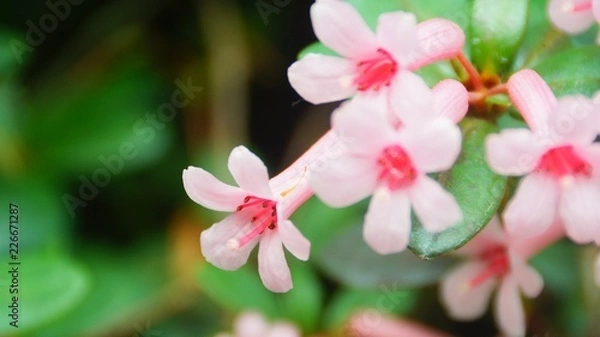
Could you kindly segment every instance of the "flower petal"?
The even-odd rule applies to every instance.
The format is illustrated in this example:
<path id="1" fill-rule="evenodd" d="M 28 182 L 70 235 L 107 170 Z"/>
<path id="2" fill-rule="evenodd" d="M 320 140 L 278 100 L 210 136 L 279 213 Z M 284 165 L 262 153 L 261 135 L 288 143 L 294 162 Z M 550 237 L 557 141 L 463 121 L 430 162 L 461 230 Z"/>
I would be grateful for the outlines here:
<path id="1" fill-rule="evenodd" d="M 293 288 L 293 285 L 289 268 L 286 261 L 281 240 L 280 239 L 277 234 L 272 231 L 266 231 L 260 243 L 258 257 L 259 271 L 260 277 L 266 288 L 274 292 L 282 293 L 288 291 Z"/>
<path id="2" fill-rule="evenodd" d="M 193 201 L 207 208 L 218 211 L 225 211 L 232 212 L 241 204 L 247 193 L 240 189 L 223 183 L 214 177 L 213 175 L 202 169 L 190 166 L 183 171 L 182 177 L 185 191 Z"/>
<path id="3" fill-rule="evenodd" d="M 526 237 L 538 235 L 545 231 L 551 225 L 555 218 L 555 210 L 558 205 L 559 197 L 559 190 L 557 184 L 553 179 L 537 173 L 533 173 L 524 177 L 520 183 L 513 197 L 508 203 L 503 214 L 503 222 L 507 231 L 511 236 L 518 237 Z"/>
<path id="4" fill-rule="evenodd" d="M 301 335 L 298 329 L 295 327 L 289 324 L 279 323 L 275 323 L 277 324 L 274 324 L 266 335 L 261 335 L 261 337 L 265 336 L 266 337 L 300 337 Z"/>
<path id="5" fill-rule="evenodd" d="M 345 99 L 355 94 L 356 90 L 356 86 L 353 82 L 356 75 L 356 65 L 345 59 L 333 56 L 329 56 L 316 54 L 309 54 L 291 65 L 288 70 L 288 78 L 291 85 L 298 93 L 301 97 L 313 104 L 318 104 L 337 101 Z"/>
<path id="6" fill-rule="evenodd" d="M 600 236 L 600 206 L 600 186 L 597 182 L 586 179 L 577 179 L 569 186 L 563 188 L 560 203 L 559 214 L 564 224 L 567 235 L 574 241 L 581 244 L 591 242 Z"/>
<path id="7" fill-rule="evenodd" d="M 493 278 L 489 278 L 484 282 L 474 287 L 471 283 L 481 272 L 485 270 L 485 264 L 478 261 L 474 261 L 465 263 L 454 269 L 441 280 L 440 289 L 440 299 L 447 311 L 450 317 L 457 320 L 466 321 L 473 320 L 481 316 L 485 313 L 490 298 L 497 281 Z"/>
<path id="8" fill-rule="evenodd" d="M 377 37 L 381 46 L 392 55 L 395 60 L 403 67 L 410 61 L 410 56 L 418 51 L 417 28 L 417 20 L 414 14 L 401 12 L 386 13 L 379 16 L 377 30 Z"/>
<path id="9" fill-rule="evenodd" d="M 415 213 L 425 229 L 430 232 L 435 233 L 440 232 L 453 226 L 462 221 L 462 211 L 456 200 L 452 194 L 442 188 L 439 183 L 424 174 L 423 176 L 419 177 L 409 191 L 410 199 Z"/>
<path id="10" fill-rule="evenodd" d="M 542 132 L 546 131 L 549 125 L 548 119 L 556 105 L 556 98 L 549 87 L 541 77 L 533 70 L 526 69 L 518 72 L 511 76 L 508 82 L 508 91 L 511 99 L 531 129 L 535 132 Z"/>
<path id="11" fill-rule="evenodd" d="M 468 101 L 469 97 L 468 93 L 464 85 L 456 80 L 447 79 L 440 82 L 432 89 L 434 102 L 434 108 L 436 115 L 446 117 L 456 123 L 463 119 L 467 112 L 469 105 Z"/>
<path id="12" fill-rule="evenodd" d="M 288 220 L 279 222 L 279 229 L 278 229 L 280 238 L 284 245 L 293 255 L 299 259 L 304 261 L 308 260 L 310 253 L 310 242 L 306 239 L 292 222 Z"/>
<path id="13" fill-rule="evenodd" d="M 485 144 L 486 159 L 492 169 L 497 173 L 508 176 L 519 176 L 533 171 L 537 165 L 544 152 L 545 148 L 538 143 L 536 137 L 530 130 L 524 129 L 506 129 L 498 134 L 491 134 L 486 137 Z"/>
<path id="14" fill-rule="evenodd" d="M 526 296 L 530 298 L 537 297 L 542 291 L 544 284 L 543 278 L 541 276 L 536 270 L 526 264 L 522 257 L 511 251 L 508 252 L 509 256 L 512 274 L 520 288 Z"/>
<path id="15" fill-rule="evenodd" d="M 600 0 L 592 0 L 592 9 L 594 17 L 596 21 L 596 22 L 600 23 Z"/>
<path id="16" fill-rule="evenodd" d="M 236 270 L 246 263 L 251 252 L 258 242 L 258 237 L 247 243 L 243 247 L 238 247 L 236 243 L 246 234 L 252 230 L 252 225 L 249 220 L 249 215 L 244 212 L 237 212 L 220 221 L 201 233 L 200 242 L 202 253 L 208 262 L 224 270 Z"/>
<path id="17" fill-rule="evenodd" d="M 239 316 L 234 323 L 234 327 L 235 337 L 263 337 L 268 328 L 268 325 L 263 316 L 256 312 L 246 312 Z"/>
<path id="18" fill-rule="evenodd" d="M 501 330 L 508 336 L 524 336 L 526 331 L 525 316 L 519 294 L 516 280 L 507 275 L 501 283 L 496 298 L 496 306 L 495 315 L 497 323 Z"/>
<path id="19" fill-rule="evenodd" d="M 402 129 L 400 133 L 400 142 L 402 146 L 408 153 L 413 163 L 420 172 L 437 172 L 446 170 L 452 167 L 459 155 L 461 150 L 461 131 L 454 123 L 445 118 L 436 118 L 423 125 L 419 128 L 409 126 Z"/>
<path id="20" fill-rule="evenodd" d="M 433 102 L 433 95 L 431 90 L 423 80 L 416 74 L 404 71 L 399 73 L 396 78 L 392 83 L 390 89 L 390 102 L 393 112 L 400 120 L 403 125 L 418 123 L 420 125 L 425 121 L 434 117 L 436 113 Z"/>
<path id="21" fill-rule="evenodd" d="M 377 41 L 374 34 L 370 29 L 357 11 L 349 4 L 344 1 L 334 0 L 320 0 L 311 6 L 311 17 L 314 31 L 316 36 L 323 44 L 332 49 L 344 57 L 352 59 L 359 59 L 374 52 L 377 48 Z"/>
<path id="22" fill-rule="evenodd" d="M 410 204 L 407 194 L 400 192 L 391 193 L 387 188 L 380 188 L 375 193 L 370 201 L 369 208 L 365 216 L 365 223 L 363 229 L 363 236 L 366 243 L 376 252 L 383 255 L 400 252 L 406 249 L 409 240 L 411 224 L 410 213 Z"/>
<path id="23" fill-rule="evenodd" d="M 500 223 L 498 216 L 493 216 L 493 217 L 483 230 L 464 246 L 455 253 L 465 256 L 474 256 L 479 255 L 488 250 L 490 246 L 495 246 L 499 245 L 506 246 L 507 237 Z"/>
<path id="24" fill-rule="evenodd" d="M 556 27 L 565 32 L 571 34 L 575 34 L 580 33 L 588 29 L 594 21 L 594 16 L 592 12 L 588 10 L 576 12 L 573 11 L 568 7 L 576 1 L 571 0 L 551 0 L 548 8 L 550 20 Z"/>
<path id="25" fill-rule="evenodd" d="M 234 148 L 229 156 L 228 167 L 235 180 L 242 189 L 257 196 L 267 199 L 274 199 L 269 186 L 269 175 L 266 167 L 258 157 L 243 146 L 239 146 Z"/>
<path id="26" fill-rule="evenodd" d="M 309 177 L 309 184 L 313 189 L 315 194 L 324 202 L 332 207 L 344 207 L 355 203 L 369 196 L 375 189 L 377 182 L 377 177 L 376 164 L 374 159 L 367 159 L 355 157 L 350 154 L 346 153 L 337 158 L 328 160 L 320 167 L 312 171 Z"/>
<path id="27" fill-rule="evenodd" d="M 413 71 L 424 66 L 434 62 L 454 57 L 461 52 L 465 42 L 465 36 L 463 30 L 457 25 L 451 21 L 443 19 L 431 19 L 417 24 L 417 33 L 420 53 L 413 56 L 411 61 L 406 65 L 408 69 Z"/>
<path id="28" fill-rule="evenodd" d="M 593 142 L 599 130 L 600 120 L 599 118 L 600 112 L 594 111 L 595 107 L 591 100 L 582 95 L 570 96 L 562 97 L 558 100 L 558 104 L 551 117 L 550 122 L 555 133 L 554 137 L 559 141 L 587 145 Z"/>

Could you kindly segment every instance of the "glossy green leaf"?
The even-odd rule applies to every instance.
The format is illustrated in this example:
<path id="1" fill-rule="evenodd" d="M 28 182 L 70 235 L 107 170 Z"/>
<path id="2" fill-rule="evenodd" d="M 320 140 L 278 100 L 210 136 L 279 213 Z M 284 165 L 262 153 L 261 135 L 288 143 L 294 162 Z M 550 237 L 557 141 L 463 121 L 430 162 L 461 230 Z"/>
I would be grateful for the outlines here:
<path id="1" fill-rule="evenodd" d="M 274 318 L 280 315 L 275 295 L 265 288 L 259 277 L 255 267 L 247 265 L 234 272 L 225 271 L 209 264 L 205 264 L 200 267 L 196 279 L 198 284 L 204 293 L 221 306 L 233 312 L 239 312 L 250 309 L 254 309 Z"/>
<path id="2" fill-rule="evenodd" d="M 90 285 L 88 276 L 84 270 L 70 259 L 61 254 L 40 250 L 29 253 L 23 249 L 19 249 L 19 259 L 20 265 L 13 265 L 3 264 L 7 268 L 2 273 L 11 277 L 2 277 L 2 290 L 0 297 L 4 313 L 0 322 L 0 335 L 10 334 L 16 336 L 30 336 L 31 331 L 61 317 L 68 311 L 79 304 L 89 290 Z M 18 316 L 9 318 L 7 306 L 14 304 L 13 295 L 18 301 Z M 19 279 L 18 288 L 11 288 L 15 291 L 9 294 L 9 283 L 12 283 L 13 276 Z M 13 319 L 17 319 L 18 329 L 9 324 Z M 13 275 L 7 272 L 13 268 L 17 268 L 18 272 Z"/>
<path id="3" fill-rule="evenodd" d="M 346 231 L 330 240 L 329 245 L 315 255 L 315 260 L 328 275 L 343 284 L 353 288 L 374 289 L 384 285 L 405 288 L 416 287 L 434 283 L 438 280 L 452 263 L 451 259 L 440 259 L 433 261 L 423 261 L 408 251 L 397 254 L 383 256 L 376 253 L 362 240 L 362 218 L 360 222 L 349 226 Z"/>
<path id="4" fill-rule="evenodd" d="M 378 18 L 382 14 L 388 12 L 403 10 L 403 7 L 400 1 L 396 0 L 379 0 L 375 1 L 369 0 L 348 0 L 347 2 L 353 5 L 361 15 L 368 25 L 375 31 L 377 27 Z"/>
<path id="5" fill-rule="evenodd" d="M 436 0 L 398 0 L 404 11 L 413 12 L 417 17 L 421 21 L 434 18 L 444 18 L 452 21 L 458 24 L 467 34 L 471 18 L 468 14 L 469 0 L 446 0 L 442 1 Z"/>
<path id="6" fill-rule="evenodd" d="M 323 292 L 321 288 L 320 281 L 314 271 L 305 262 L 295 261 L 288 259 L 292 273 L 294 287 L 288 293 L 277 295 L 281 309 L 284 318 L 295 323 L 301 328 L 303 332 L 307 333 L 316 331 L 320 319 L 323 302 Z"/>
<path id="7" fill-rule="evenodd" d="M 413 308 L 417 300 L 417 293 L 414 291 L 403 290 L 393 286 L 381 286 L 380 288 L 371 290 L 357 290 L 343 289 L 334 295 L 328 307 L 324 317 L 324 324 L 326 329 L 333 330 L 338 328 L 348 321 L 352 315 L 365 310 L 373 309 L 385 314 L 406 314 Z"/>
<path id="8" fill-rule="evenodd" d="M 471 27 L 470 31 L 471 59 L 480 71 L 491 74 L 496 74 L 509 68 L 524 36 L 526 29 L 529 0 L 498 1 L 494 0 L 473 0 L 471 12 Z"/>
<path id="9" fill-rule="evenodd" d="M 539 64 L 534 68 L 544 79 L 552 89 L 556 96 L 560 96 L 579 93 L 590 96 L 600 89 L 600 46 L 591 46 L 587 47 L 567 50 L 549 57 Z"/>
<path id="10" fill-rule="evenodd" d="M 451 170 L 439 174 L 437 179 L 448 191 L 454 195 L 463 212 L 463 221 L 451 228 L 440 233 L 434 234 L 426 231 L 414 216 L 409 248 L 417 255 L 426 259 L 434 258 L 455 250 L 464 245 L 485 226 L 496 212 L 504 193 L 507 179 L 492 172 L 486 162 L 484 151 L 484 141 L 487 135 L 498 131 L 497 127 L 486 121 L 477 119 L 466 118 L 458 125 L 462 128 L 463 137 L 462 152 L 454 166 Z"/>

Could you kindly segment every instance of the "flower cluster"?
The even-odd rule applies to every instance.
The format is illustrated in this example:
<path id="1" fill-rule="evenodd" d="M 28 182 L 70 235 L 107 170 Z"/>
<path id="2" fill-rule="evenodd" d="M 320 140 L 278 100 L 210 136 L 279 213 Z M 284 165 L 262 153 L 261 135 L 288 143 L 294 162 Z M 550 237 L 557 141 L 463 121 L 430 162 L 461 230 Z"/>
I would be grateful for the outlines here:
<path id="1" fill-rule="evenodd" d="M 471 110 L 480 107 L 482 95 L 505 94 L 520 115 L 528 128 L 508 128 L 486 137 L 484 149 L 488 165 L 497 175 L 522 177 L 515 191 L 509 189 L 504 197 L 508 200 L 480 233 L 456 253 L 469 260 L 452 271 L 441 281 L 440 296 L 450 316 L 459 320 L 472 320 L 482 315 L 495 288 L 496 321 L 503 333 L 509 336 L 523 336 L 526 330 L 526 316 L 522 307 L 520 294 L 533 299 L 543 290 L 543 278 L 526 263 L 533 256 L 565 235 L 576 243 L 600 243 L 600 152 L 600 143 L 593 143 L 600 130 L 600 94 L 593 98 L 577 95 L 557 98 L 542 77 L 532 70 L 525 69 L 512 74 L 506 83 L 500 83 L 491 88 L 484 87 L 479 75 L 462 52 L 466 36 L 457 25 L 445 19 L 433 19 L 418 23 L 413 13 L 397 12 L 381 14 L 375 31 L 371 30 L 353 6 L 341 0 L 317 0 L 310 9 L 315 33 L 319 40 L 339 56 L 309 54 L 290 66 L 288 73 L 291 85 L 304 99 L 314 104 L 345 100 L 332 114 L 330 130 L 290 167 L 271 179 L 264 164 L 245 147 L 239 146 L 230 153 L 228 167 L 239 188 L 225 184 L 203 169 L 191 167 L 183 171 L 184 187 L 191 199 L 207 208 L 232 214 L 203 232 L 200 239 L 202 252 L 207 261 L 225 270 L 236 270 L 246 263 L 253 248 L 259 244 L 258 261 L 259 274 L 265 286 L 275 292 L 285 292 L 294 287 L 283 247 L 300 260 L 308 260 L 310 253 L 310 243 L 289 219 L 293 212 L 314 194 L 330 207 L 345 207 L 371 196 L 363 227 L 363 240 L 378 254 L 389 254 L 403 251 L 409 246 L 413 216 L 429 233 L 440 233 L 464 222 L 464 213 L 454 195 L 433 177 L 437 173 L 450 170 L 461 155 L 462 131 L 457 125 Z M 550 5 L 550 16 L 557 26 L 569 32 L 578 32 L 600 13 L 600 1 L 553 1 Z M 448 58 L 463 66 L 470 77 L 461 82 L 447 78 L 431 88 L 414 71 L 429 64 Z M 600 280 L 600 255 L 596 264 L 598 284 Z M 470 81 L 479 85 L 464 85 Z"/>

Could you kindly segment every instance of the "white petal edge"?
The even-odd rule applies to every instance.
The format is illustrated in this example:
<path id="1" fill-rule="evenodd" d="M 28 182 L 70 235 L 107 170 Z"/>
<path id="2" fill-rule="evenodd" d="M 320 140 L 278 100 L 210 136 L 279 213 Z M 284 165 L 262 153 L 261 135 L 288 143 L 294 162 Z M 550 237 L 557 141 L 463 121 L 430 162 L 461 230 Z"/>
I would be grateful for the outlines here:
<path id="1" fill-rule="evenodd" d="M 413 71 L 434 62 L 454 57 L 461 53 L 465 43 L 465 36 L 463 30 L 457 25 L 451 21 L 443 19 L 431 19 L 422 22 L 417 25 L 417 34 L 419 42 L 419 53 L 413 56 L 412 59 L 407 66 L 409 70 Z"/>
<path id="2" fill-rule="evenodd" d="M 377 37 L 381 46 L 392 55 L 401 68 L 406 66 L 410 60 L 411 55 L 418 52 L 417 24 L 417 20 L 414 14 L 410 13 L 399 12 L 386 13 L 379 16 L 377 30 Z"/>
<path id="3" fill-rule="evenodd" d="M 235 337 L 262 337 L 268 329 L 268 324 L 265 319 L 260 313 L 256 312 L 246 312 L 238 316 L 234 324 Z"/>
<path id="4" fill-rule="evenodd" d="M 565 227 L 567 235 L 574 241 L 580 244 L 589 243 L 600 237 L 600 206 L 600 184 L 592 180 L 586 179 L 576 179 L 567 186 L 563 188 L 560 202 L 559 213 Z"/>
<path id="5" fill-rule="evenodd" d="M 553 138 L 566 143 L 574 144 L 589 145 L 595 140 L 597 134 L 600 129 L 600 112 L 595 106 L 592 100 L 582 95 L 576 95 L 574 96 L 565 96 L 560 98 L 550 120 L 551 124 L 555 134 Z"/>
<path id="6" fill-rule="evenodd" d="M 435 117 L 436 113 L 433 102 L 433 94 L 431 90 L 427 85 L 422 78 L 413 73 L 405 71 L 401 71 L 392 83 L 390 87 L 390 104 L 395 115 L 403 125 L 416 124 L 420 125 L 425 121 L 429 120 Z"/>
<path id="7" fill-rule="evenodd" d="M 524 129 L 507 129 L 498 134 L 491 134 L 486 137 L 485 142 L 485 150 L 487 162 L 493 170 L 497 173 L 508 176 L 520 176 L 532 172 L 535 168 L 544 152 L 545 147 L 537 143 L 537 138 L 530 130 Z"/>
<path id="8" fill-rule="evenodd" d="M 308 260 L 310 253 L 310 248 L 311 244 L 302 234 L 294 224 L 290 220 L 280 221 L 278 232 L 279 231 L 280 238 L 283 244 L 286 248 L 289 251 L 297 258 L 304 261 Z"/>
<path id="9" fill-rule="evenodd" d="M 408 196 L 404 193 L 400 192 L 391 192 L 386 188 L 379 188 L 374 194 L 370 202 L 368 210 L 365 216 L 365 221 L 363 229 L 363 237 L 366 243 L 376 252 L 383 255 L 400 252 L 405 250 L 408 244 L 411 226 L 410 211 L 410 204 Z"/>
<path id="10" fill-rule="evenodd" d="M 496 298 L 495 317 L 498 325 L 505 335 L 518 337 L 519 336 L 524 336 L 526 331 L 525 315 L 521 301 L 516 280 L 515 280 L 510 276 L 506 276 L 501 283 Z"/>
<path id="11" fill-rule="evenodd" d="M 557 102 L 556 97 L 543 79 L 533 70 L 526 69 L 518 72 L 511 76 L 507 85 L 510 98 L 517 108 L 531 129 L 535 132 L 545 132 L 549 125 L 548 117 L 552 114 Z"/>
<path id="12" fill-rule="evenodd" d="M 449 228 L 461 222 L 463 218 L 461 209 L 453 195 L 444 189 L 436 181 L 425 175 L 418 177 L 414 185 L 409 188 L 410 200 L 416 215 L 425 230 L 434 233 L 440 232 Z"/>
<path id="13" fill-rule="evenodd" d="M 269 185 L 269 179 L 268 170 L 260 158 L 243 146 L 236 146 L 230 154 L 228 162 L 228 168 L 235 180 L 241 188 L 252 194 L 263 198 L 272 200 L 274 199 Z"/>
<path id="14" fill-rule="evenodd" d="M 512 274 L 520 288 L 527 297 L 532 298 L 537 297 L 542 291 L 544 284 L 542 276 L 534 269 L 527 264 L 522 257 L 518 256 L 515 252 L 508 250 L 509 258 L 511 265 Z"/>
<path id="15" fill-rule="evenodd" d="M 345 99 L 355 94 L 357 89 L 354 80 L 357 75 L 356 65 L 345 59 L 333 56 L 329 56 L 316 54 L 309 54 L 300 60 L 295 62 L 288 69 L 288 78 L 291 85 L 302 98 L 313 104 L 318 104 L 337 101 Z"/>
<path id="16" fill-rule="evenodd" d="M 273 292 L 281 293 L 286 292 L 293 288 L 293 285 L 290 271 L 285 256 L 282 243 L 277 234 L 271 231 L 266 231 L 260 242 L 258 257 L 259 273 L 261 279 L 266 288 Z"/>
<path id="17" fill-rule="evenodd" d="M 217 211 L 225 211 L 230 212 L 235 211 L 237 207 L 244 199 L 247 193 L 237 187 L 231 186 L 220 181 L 211 174 L 200 168 L 190 166 L 183 171 L 182 177 L 184 188 L 189 197 L 195 202 L 209 209 Z"/>
<path id="18" fill-rule="evenodd" d="M 468 92 L 463 84 L 455 80 L 447 79 L 438 83 L 432 88 L 434 103 L 434 109 L 437 116 L 449 118 L 451 120 L 455 123 L 457 123 L 464 118 L 468 110 L 469 104 L 468 102 L 469 98 Z"/>

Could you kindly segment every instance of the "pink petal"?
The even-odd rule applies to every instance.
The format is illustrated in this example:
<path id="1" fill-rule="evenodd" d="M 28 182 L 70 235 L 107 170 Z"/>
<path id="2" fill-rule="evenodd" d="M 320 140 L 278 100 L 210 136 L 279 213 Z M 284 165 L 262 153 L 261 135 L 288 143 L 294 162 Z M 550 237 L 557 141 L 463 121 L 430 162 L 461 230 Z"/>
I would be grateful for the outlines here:
<path id="1" fill-rule="evenodd" d="M 410 199 L 415 213 L 425 229 L 430 232 L 436 233 L 447 229 L 461 222 L 463 218 L 461 209 L 453 195 L 442 188 L 437 182 L 425 175 L 419 177 L 409 191 Z"/>
<path id="2" fill-rule="evenodd" d="M 547 130 L 549 117 L 556 105 L 556 98 L 544 80 L 533 70 L 526 69 L 518 72 L 511 76 L 508 82 L 508 86 L 509 96 L 531 129 L 535 132 L 542 132 Z"/>
<path id="3" fill-rule="evenodd" d="M 390 88 L 390 102 L 394 113 L 400 120 L 404 124 L 421 124 L 425 121 L 434 117 L 436 113 L 433 102 L 433 95 L 431 90 L 423 80 L 415 74 L 405 71 L 399 73 Z"/>
<path id="4" fill-rule="evenodd" d="M 594 17 L 596 21 L 596 22 L 600 23 L 600 0 L 592 0 L 592 9 Z"/>
<path id="5" fill-rule="evenodd" d="M 218 211 L 226 211 L 231 212 L 235 210 L 241 203 L 247 194 L 241 189 L 223 183 L 214 177 L 213 175 L 202 169 L 191 166 L 184 170 L 182 175 L 184 188 L 189 197 L 195 202 L 207 208 Z"/>
<path id="6" fill-rule="evenodd" d="M 501 330 L 508 336 L 524 336 L 526 331 L 525 317 L 516 281 L 512 277 L 508 276 L 501 282 L 500 287 L 496 296 L 496 306 L 495 315 L 497 323 Z"/>
<path id="7" fill-rule="evenodd" d="M 567 235 L 574 241 L 581 244 L 591 242 L 600 236 L 600 196 L 600 185 L 595 181 L 585 179 L 577 179 L 569 186 L 563 188 L 560 203 L 559 214 L 564 224 Z"/>
<path id="8" fill-rule="evenodd" d="M 378 155 L 374 153 L 382 149 L 396 138 L 396 133 L 392 126 L 386 114 L 384 100 L 373 100 L 369 97 L 357 97 L 349 102 L 345 103 L 333 113 L 331 122 L 332 128 L 341 140 L 352 153 L 372 154 L 373 157 Z"/>
<path id="9" fill-rule="evenodd" d="M 498 216 L 494 216 L 482 231 L 479 233 L 470 241 L 456 252 L 457 254 L 465 256 L 474 256 L 479 255 L 488 250 L 490 246 L 499 245 L 506 246 L 506 235 L 500 223 Z"/>
<path id="10" fill-rule="evenodd" d="M 594 111 L 595 107 L 591 100 L 581 95 L 575 96 L 568 96 L 560 98 L 556 108 L 552 114 L 550 122 L 558 140 L 565 142 L 587 145 L 593 142 L 599 130 L 600 121 L 598 111 Z"/>
<path id="11" fill-rule="evenodd" d="M 467 112 L 469 105 L 468 101 L 469 97 L 468 93 L 464 85 L 456 80 L 447 79 L 438 83 L 433 89 L 434 108 L 436 115 L 446 117 L 456 123 L 463 119 Z"/>
<path id="12" fill-rule="evenodd" d="M 496 280 L 492 277 L 475 287 L 471 285 L 472 280 L 476 278 L 486 267 L 484 263 L 477 261 L 465 263 L 454 269 L 442 279 L 440 286 L 440 300 L 450 316 L 454 319 L 462 321 L 468 321 L 473 320 L 481 316 L 485 313 L 491 295 L 496 285 Z"/>
<path id="13" fill-rule="evenodd" d="M 411 224 L 410 213 L 410 203 L 407 195 L 401 192 L 396 192 L 392 193 L 385 188 L 380 188 L 374 194 L 370 202 L 368 211 L 365 216 L 365 222 L 363 230 L 363 237 L 366 243 L 376 252 L 383 255 L 400 252 L 406 249 L 409 240 Z"/>
<path id="14" fill-rule="evenodd" d="M 288 70 L 288 78 L 291 85 L 298 93 L 299 95 L 310 103 L 317 104 L 332 102 L 345 99 L 354 95 L 357 89 L 353 82 L 356 75 L 356 65 L 345 59 L 333 56 L 320 55 L 316 54 L 310 54 L 292 64 Z"/>
<path id="15" fill-rule="evenodd" d="M 437 172 L 446 170 L 452 167 L 460 153 L 461 147 L 461 131 L 454 123 L 445 118 L 436 118 L 418 128 L 409 126 L 402 129 L 400 136 L 400 142 L 402 146 L 408 153 L 413 163 L 420 172 Z"/>
<path id="16" fill-rule="evenodd" d="M 509 251 L 509 257 L 511 266 L 512 274 L 517 283 L 525 295 L 530 298 L 537 297 L 542 291 L 544 283 L 543 279 L 539 273 L 534 269 L 526 264 L 523 258 L 511 251 Z"/>
<path id="17" fill-rule="evenodd" d="M 349 4 L 344 1 L 334 0 L 320 0 L 311 6 L 311 16 L 314 32 L 318 39 L 326 46 L 332 49 L 344 57 L 357 60 L 368 55 L 373 53 L 377 48 L 377 41 L 374 34 L 370 29 L 357 11 Z"/>
<path id="18" fill-rule="evenodd" d="M 237 212 L 220 221 L 201 233 L 200 242 L 202 253 L 208 262 L 224 270 L 236 270 L 246 263 L 251 252 L 258 242 L 258 237 L 241 247 L 237 247 L 237 242 L 248 233 L 252 230 L 253 224 L 250 223 L 248 214 L 244 214 L 244 212 Z"/>
<path id="19" fill-rule="evenodd" d="M 288 220 L 280 221 L 278 230 L 280 238 L 284 245 L 293 255 L 299 259 L 304 261 L 308 260 L 310 252 L 310 242 L 306 239 L 292 222 Z"/>
<path id="20" fill-rule="evenodd" d="M 356 157 L 346 153 L 337 158 L 326 161 L 322 166 L 312 172 L 309 177 L 309 184 L 313 189 L 315 194 L 324 202 L 332 207 L 344 207 L 355 203 L 369 196 L 375 189 L 377 182 L 377 173 L 374 159 Z"/>
<path id="21" fill-rule="evenodd" d="M 418 51 L 417 28 L 417 20 L 413 13 L 395 12 L 380 15 L 377 28 L 377 36 L 379 43 L 385 50 L 391 54 L 401 67 L 404 67 L 410 59 L 410 56 Z"/>
<path id="22" fill-rule="evenodd" d="M 548 8 L 550 20 L 557 28 L 570 34 L 575 34 L 580 33 L 588 29 L 594 21 L 594 17 L 592 12 L 588 10 L 578 12 L 574 12 L 568 9 L 569 4 L 573 4 L 578 2 L 578 0 L 551 0 Z"/>
<path id="23" fill-rule="evenodd" d="M 351 337 L 451 337 L 448 335 L 416 322 L 405 319 L 389 316 L 389 313 L 382 313 L 372 310 L 368 310 L 354 315 L 351 319 L 348 327 L 352 333 Z M 346 335 L 342 337 L 350 337 Z"/>
<path id="24" fill-rule="evenodd" d="M 266 167 L 258 157 L 243 146 L 239 146 L 234 148 L 229 156 L 228 167 L 235 180 L 242 189 L 257 196 L 267 199 L 274 199 L 269 186 L 269 175 Z"/>
<path id="25" fill-rule="evenodd" d="M 286 261 L 281 240 L 276 233 L 269 231 L 262 235 L 264 235 L 260 243 L 258 256 L 259 270 L 260 277 L 266 288 L 274 292 L 282 293 L 288 291 L 293 288 L 293 285 L 289 268 Z"/>
<path id="26" fill-rule="evenodd" d="M 236 320 L 234 326 L 235 337 L 262 337 L 267 330 L 268 329 L 268 325 L 263 316 L 256 312 L 246 312 L 239 316 Z"/>
<path id="27" fill-rule="evenodd" d="M 289 324 L 279 323 L 275 323 L 277 324 L 274 324 L 266 335 L 261 335 L 261 337 L 301 337 L 299 330 L 295 327 Z"/>
<path id="28" fill-rule="evenodd" d="M 574 147 L 575 152 L 581 159 L 587 161 L 592 167 L 592 178 L 596 179 L 600 178 L 600 143 L 595 143 L 585 146 L 580 146 Z"/>
<path id="29" fill-rule="evenodd" d="M 487 136 L 485 142 L 486 158 L 492 170 L 502 175 L 511 176 L 519 176 L 533 171 L 537 165 L 546 148 L 538 144 L 536 137 L 530 130 L 524 129 L 506 129 L 498 134 L 491 134 Z"/>
<path id="30" fill-rule="evenodd" d="M 518 237 L 526 237 L 538 235 L 545 231 L 552 223 L 556 216 L 555 212 L 559 199 L 559 190 L 557 184 L 553 179 L 540 174 L 533 173 L 524 177 L 520 183 L 513 197 L 508 203 L 503 214 L 503 222 L 508 233 L 513 236 Z"/>
<path id="31" fill-rule="evenodd" d="M 407 66 L 409 70 L 415 70 L 431 63 L 442 60 L 451 58 L 461 53 L 465 42 L 465 37 L 464 33 L 460 27 L 451 21 L 443 19 L 431 19 L 417 24 L 417 34 L 419 41 L 420 54 L 414 56 Z"/>

